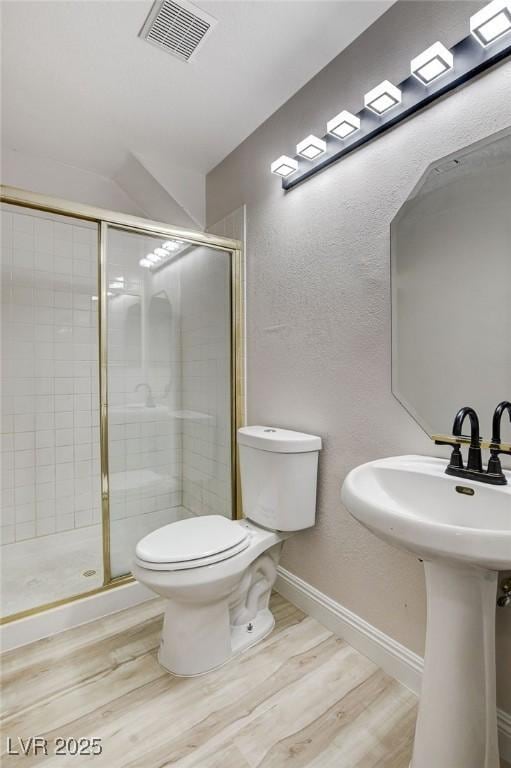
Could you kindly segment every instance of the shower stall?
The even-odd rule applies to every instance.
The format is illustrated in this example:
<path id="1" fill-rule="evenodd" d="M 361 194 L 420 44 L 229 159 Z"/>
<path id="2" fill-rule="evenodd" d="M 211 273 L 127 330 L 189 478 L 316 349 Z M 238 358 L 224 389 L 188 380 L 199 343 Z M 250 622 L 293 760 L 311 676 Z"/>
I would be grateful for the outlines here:
<path id="1" fill-rule="evenodd" d="M 2 506 L 1 511 L 1 614 L 3 623 L 129 582 L 135 543 L 147 533 L 163 525 L 194 515 L 217 514 L 235 518 L 240 513 L 235 436 L 243 416 L 243 266 L 240 242 L 3 187 L 1 199 L 2 348 L 1 355 Z"/>

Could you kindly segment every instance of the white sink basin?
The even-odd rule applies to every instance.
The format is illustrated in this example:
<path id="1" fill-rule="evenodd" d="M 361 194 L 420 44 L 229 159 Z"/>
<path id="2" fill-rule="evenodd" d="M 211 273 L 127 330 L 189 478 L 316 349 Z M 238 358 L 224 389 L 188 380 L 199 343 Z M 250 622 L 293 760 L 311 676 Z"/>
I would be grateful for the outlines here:
<path id="1" fill-rule="evenodd" d="M 422 558 L 435 557 L 475 564 L 488 569 L 503 570 L 511 569 L 511 473 L 507 473 L 509 485 L 493 486 L 477 482 L 462 480 L 445 474 L 446 460 L 420 456 L 403 456 L 379 460 L 362 465 L 350 472 L 345 481 L 342 492 L 342 500 L 354 517 L 380 537 L 415 553 Z"/>
<path id="2" fill-rule="evenodd" d="M 351 471 L 343 484 L 342 501 L 355 518 L 379 537 L 394 545 L 412 552 L 424 561 L 427 588 L 428 610 L 425 661 L 412 764 L 416 768 L 499 768 L 495 683 L 495 610 L 499 570 L 511 570 L 511 472 L 506 472 L 508 486 L 494 486 L 445 475 L 447 461 L 423 456 L 403 456 L 379 460 L 362 465 Z"/>

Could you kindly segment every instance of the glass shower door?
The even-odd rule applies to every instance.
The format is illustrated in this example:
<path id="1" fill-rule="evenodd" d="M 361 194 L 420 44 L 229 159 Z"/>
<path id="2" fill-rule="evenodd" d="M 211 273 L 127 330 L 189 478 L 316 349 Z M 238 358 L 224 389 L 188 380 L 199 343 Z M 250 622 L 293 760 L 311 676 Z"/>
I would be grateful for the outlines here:
<path id="1" fill-rule="evenodd" d="M 231 252 L 113 226 L 109 226 L 106 241 L 108 436 L 110 553 L 111 574 L 114 579 L 130 572 L 137 541 L 151 531 L 166 524 L 195 515 L 212 514 L 232 516 L 231 446 Z"/>
<path id="2" fill-rule="evenodd" d="M 2 497 L 1 514 L 2 546 L 2 617 L 18 614 L 61 601 L 103 585 L 100 470 L 99 465 L 99 413 L 98 390 L 99 366 L 98 317 L 98 225 L 94 222 L 4 203 L 1 207 L 2 346 L 1 359 L 2 383 Z"/>

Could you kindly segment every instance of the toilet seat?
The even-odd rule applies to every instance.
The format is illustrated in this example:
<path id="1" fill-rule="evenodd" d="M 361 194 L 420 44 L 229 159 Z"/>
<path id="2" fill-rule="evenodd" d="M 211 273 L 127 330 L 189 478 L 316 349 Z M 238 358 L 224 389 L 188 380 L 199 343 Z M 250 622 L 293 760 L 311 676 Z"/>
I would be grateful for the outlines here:
<path id="1" fill-rule="evenodd" d="M 191 518 L 166 525 L 149 534 L 138 543 L 136 549 L 136 560 L 140 566 L 152 570 L 165 570 L 169 571 L 195 568 L 223 561 L 248 548 L 250 539 L 249 528 L 217 514 Z"/>

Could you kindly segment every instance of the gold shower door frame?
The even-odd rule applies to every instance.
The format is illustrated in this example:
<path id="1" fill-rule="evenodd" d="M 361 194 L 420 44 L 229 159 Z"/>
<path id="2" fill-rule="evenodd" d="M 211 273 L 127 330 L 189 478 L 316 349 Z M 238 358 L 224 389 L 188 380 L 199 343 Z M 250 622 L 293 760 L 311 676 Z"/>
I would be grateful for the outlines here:
<path id="1" fill-rule="evenodd" d="M 239 241 L 220 237 L 201 232 L 173 227 L 163 223 L 51 197 L 0 184 L 0 202 L 89 221 L 98 225 L 98 294 L 100 298 L 98 310 L 100 431 L 100 459 L 103 559 L 104 581 L 100 587 L 0 618 L 1 625 L 135 581 L 131 574 L 112 578 L 110 554 L 109 464 L 108 425 L 108 363 L 107 344 L 108 340 L 106 274 L 107 264 L 106 241 L 109 226 L 138 233 L 178 239 L 193 245 L 201 245 L 224 252 L 230 253 L 231 315 L 231 486 L 233 518 L 238 519 L 242 516 L 236 438 L 237 429 L 244 424 L 245 402 L 244 371 L 244 265 L 242 245 Z"/>

